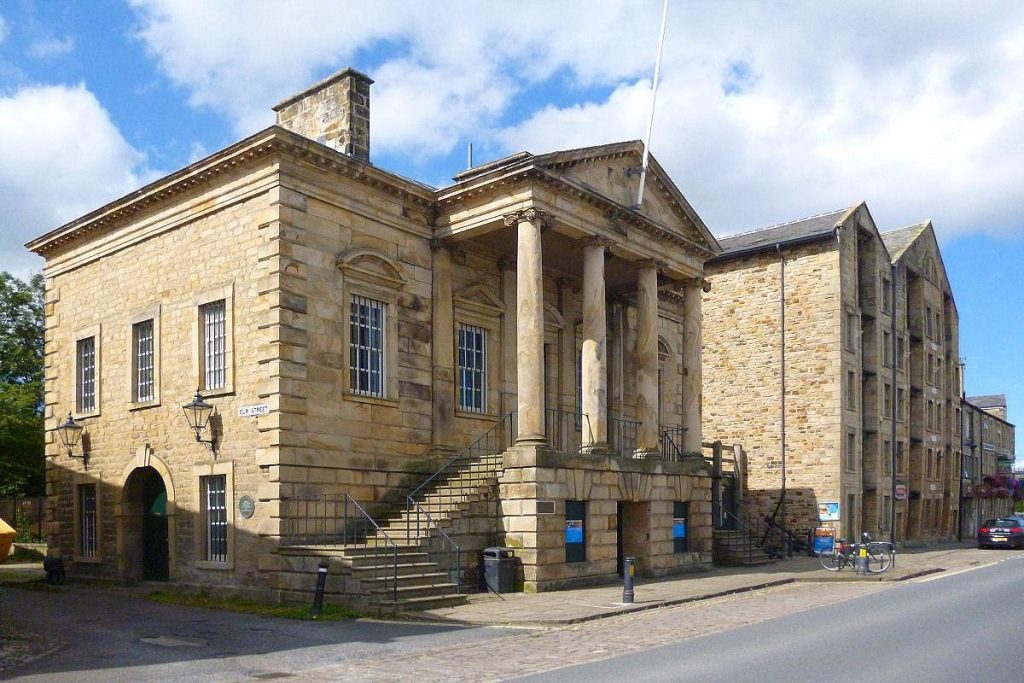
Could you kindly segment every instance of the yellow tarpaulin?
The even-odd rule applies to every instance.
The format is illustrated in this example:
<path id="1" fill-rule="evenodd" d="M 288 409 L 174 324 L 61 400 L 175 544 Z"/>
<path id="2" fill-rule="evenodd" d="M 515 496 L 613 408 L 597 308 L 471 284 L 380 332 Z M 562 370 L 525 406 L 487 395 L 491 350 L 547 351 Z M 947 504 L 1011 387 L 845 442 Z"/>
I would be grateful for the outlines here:
<path id="1" fill-rule="evenodd" d="M 8 556 L 16 534 L 15 529 L 13 528 L 2 519 L 0 519 L 0 563 L 5 562 Z"/>

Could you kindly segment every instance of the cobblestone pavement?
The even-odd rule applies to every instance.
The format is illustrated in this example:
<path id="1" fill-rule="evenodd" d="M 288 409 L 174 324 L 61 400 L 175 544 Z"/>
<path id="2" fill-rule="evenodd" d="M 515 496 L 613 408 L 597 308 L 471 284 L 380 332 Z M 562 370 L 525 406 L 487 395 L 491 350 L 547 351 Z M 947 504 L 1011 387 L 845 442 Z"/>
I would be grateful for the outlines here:
<path id="1" fill-rule="evenodd" d="M 18 631 L 10 627 L 0 626 L 0 677 L 3 677 L 4 673 L 48 655 L 61 647 L 60 643 L 39 634 Z"/>
<path id="2" fill-rule="evenodd" d="M 578 624 L 537 630 L 486 642 L 381 659 L 371 658 L 353 661 L 340 666 L 304 672 L 304 676 L 314 680 L 406 681 L 427 682 L 499 681 L 636 652 L 678 641 L 714 633 L 858 597 L 890 588 L 897 584 L 876 582 L 866 583 L 841 582 L 808 585 L 792 584 L 653 610 L 628 613 Z"/>

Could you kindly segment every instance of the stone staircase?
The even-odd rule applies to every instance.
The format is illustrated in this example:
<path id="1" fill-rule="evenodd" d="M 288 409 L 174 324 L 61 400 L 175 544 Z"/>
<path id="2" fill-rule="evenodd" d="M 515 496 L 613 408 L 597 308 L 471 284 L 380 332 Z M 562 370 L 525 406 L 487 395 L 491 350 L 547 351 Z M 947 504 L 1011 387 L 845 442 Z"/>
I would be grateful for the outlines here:
<path id="1" fill-rule="evenodd" d="M 455 550 L 441 532 L 448 533 L 459 519 L 469 515 L 473 503 L 484 499 L 496 488 L 503 461 L 501 454 L 491 454 L 474 459 L 446 476 L 439 477 L 415 496 L 416 506 L 405 505 L 393 510 L 388 516 L 378 521 L 381 531 L 400 545 L 400 559 L 418 557 L 421 564 L 432 565 L 432 571 L 419 574 L 403 574 L 400 567 L 398 578 L 397 599 L 384 588 L 379 589 L 380 605 L 395 611 L 412 611 L 465 602 L 467 585 L 463 578 L 460 592 L 456 576 L 459 571 L 465 576 L 471 558 L 464 551 L 457 559 Z M 384 543 L 384 539 L 379 534 L 366 539 L 371 543 Z M 436 582 L 424 581 L 427 575 L 443 579 Z"/>
<path id="2" fill-rule="evenodd" d="M 502 454 L 480 456 L 462 463 L 439 476 L 415 496 L 416 505 L 407 505 L 405 499 L 398 501 L 386 516 L 375 520 L 380 530 L 368 534 L 363 541 L 344 545 L 306 545 L 281 547 L 278 552 L 288 568 L 283 570 L 280 585 L 286 594 L 308 596 L 309 576 L 315 576 L 319 562 L 326 559 L 330 565 L 326 594 L 338 596 L 358 610 L 380 614 L 415 611 L 460 604 L 466 601 L 467 582 L 458 580 L 475 561 L 470 552 L 462 551 L 461 558 L 445 534 L 456 535 L 460 519 L 469 518 L 473 504 L 490 496 L 495 489 L 502 466 Z"/>
<path id="3" fill-rule="evenodd" d="M 715 529 L 713 533 L 714 545 L 714 559 L 716 564 L 732 566 L 755 566 L 773 563 L 776 559 L 750 537 L 746 531 L 740 530 Z"/>

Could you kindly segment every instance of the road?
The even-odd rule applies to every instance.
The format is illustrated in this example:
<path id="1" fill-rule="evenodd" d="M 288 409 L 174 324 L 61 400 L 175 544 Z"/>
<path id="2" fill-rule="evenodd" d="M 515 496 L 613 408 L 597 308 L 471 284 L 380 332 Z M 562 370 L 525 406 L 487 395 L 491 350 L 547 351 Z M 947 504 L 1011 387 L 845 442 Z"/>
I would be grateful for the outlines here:
<path id="1" fill-rule="evenodd" d="M 523 678 L 530 682 L 620 681 L 727 681 L 731 683 L 775 681 L 868 680 L 958 682 L 1018 682 L 1024 679 L 1024 640 L 1021 636 L 1024 607 L 1024 558 L 1015 558 L 986 567 L 923 578 L 839 604 L 802 612 L 715 635 L 691 639 L 629 655 Z"/>
<path id="2" fill-rule="evenodd" d="M 459 683 L 523 678 L 532 681 L 807 681 L 858 676 L 859 665 L 870 680 L 1023 681 L 1018 619 L 1024 612 L 1024 554 L 985 553 L 985 561 L 1000 557 L 999 564 L 937 574 L 905 582 L 799 583 L 547 629 L 448 626 L 366 620 L 326 623 L 295 622 L 159 604 L 76 588 L 62 593 L 39 593 L 14 589 L 5 592 L 5 623 L 14 620 L 64 643 L 58 652 L 14 671 L 19 681 L 138 682 L 173 680 L 215 682 L 298 678 L 313 681 L 387 681 Z"/>
<path id="3" fill-rule="evenodd" d="M 3 595 L 3 623 L 46 635 L 58 649 L 54 653 L 6 674 L 14 680 L 79 683 L 182 681 L 243 681 L 289 679 L 309 670 L 355 659 L 386 659 L 425 650 L 444 649 L 454 644 L 469 644 L 501 636 L 503 630 L 365 620 L 328 622 L 303 622 L 163 604 L 73 586 L 61 593 L 6 589 Z"/>

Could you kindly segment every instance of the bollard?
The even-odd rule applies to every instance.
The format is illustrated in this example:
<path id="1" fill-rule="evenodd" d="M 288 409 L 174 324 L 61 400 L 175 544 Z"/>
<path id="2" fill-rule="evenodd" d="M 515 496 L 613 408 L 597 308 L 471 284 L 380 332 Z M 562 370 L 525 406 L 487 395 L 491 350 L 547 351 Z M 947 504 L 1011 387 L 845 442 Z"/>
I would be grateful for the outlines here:
<path id="1" fill-rule="evenodd" d="M 323 604 L 328 568 L 328 560 L 321 560 L 318 566 L 317 580 L 317 584 L 314 597 L 314 601 L 311 613 L 314 617 L 321 615 L 323 610 Z"/>
<path id="2" fill-rule="evenodd" d="M 632 604 L 634 601 L 634 582 L 633 584 L 635 559 L 634 557 L 624 557 L 623 578 L 624 583 L 623 590 L 623 597 L 622 602 L 625 604 Z"/>
<path id="3" fill-rule="evenodd" d="M 867 548 L 866 544 L 860 543 L 855 546 L 856 554 L 855 565 L 856 575 L 868 575 Z"/>

